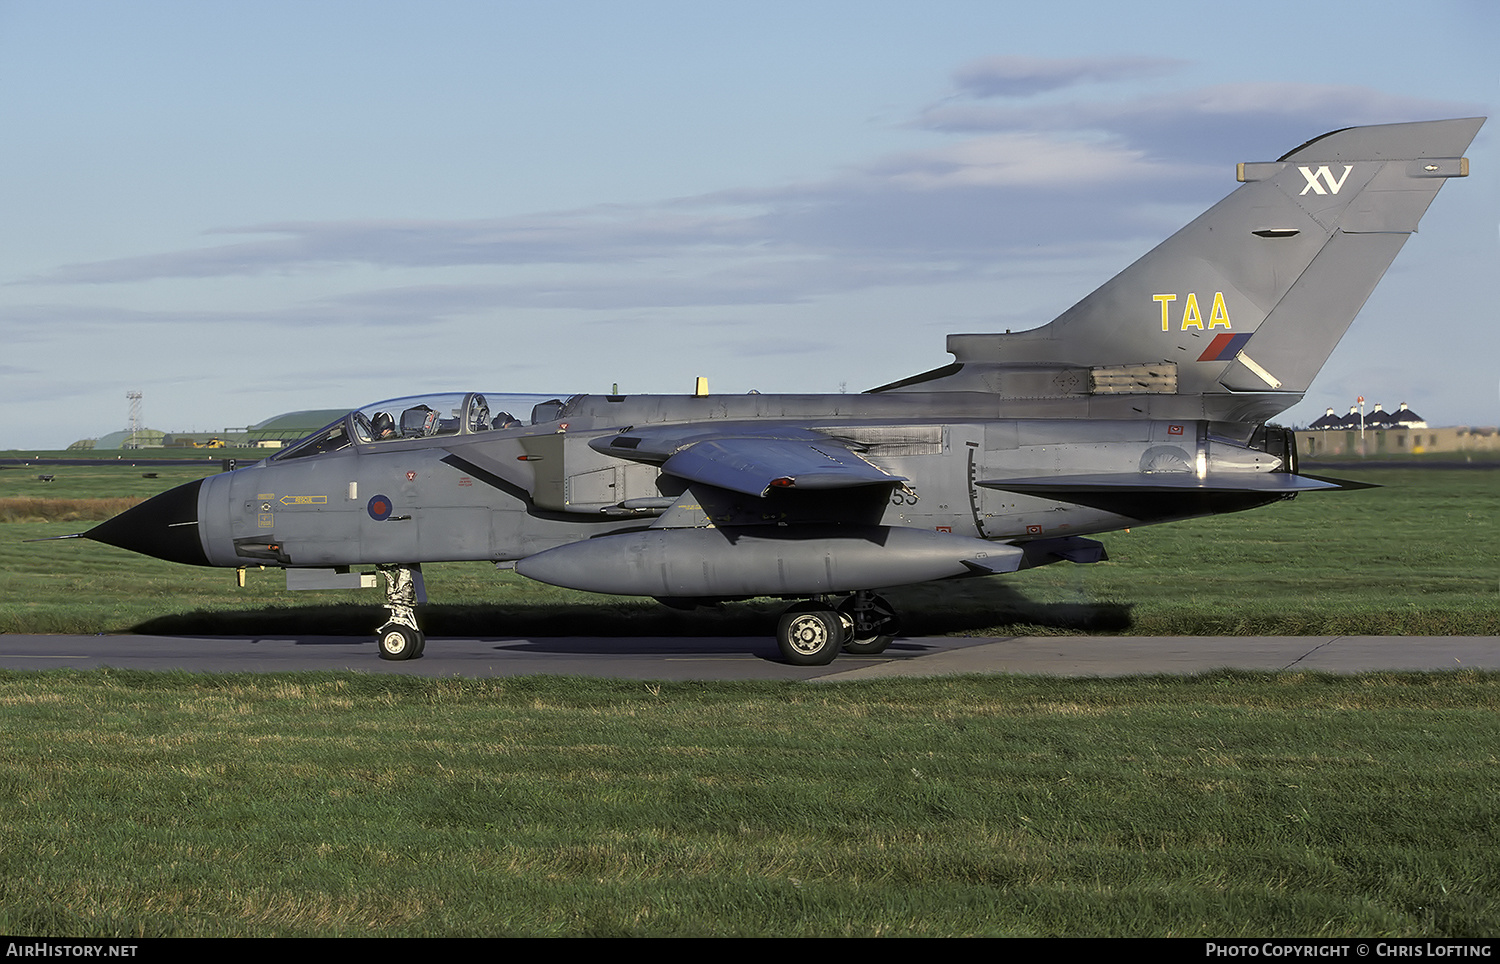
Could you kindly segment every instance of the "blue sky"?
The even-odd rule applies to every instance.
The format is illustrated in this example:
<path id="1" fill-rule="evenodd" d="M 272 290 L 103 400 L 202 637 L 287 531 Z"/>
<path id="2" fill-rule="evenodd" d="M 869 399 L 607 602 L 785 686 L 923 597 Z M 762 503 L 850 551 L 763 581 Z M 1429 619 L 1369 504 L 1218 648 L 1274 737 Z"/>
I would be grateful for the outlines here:
<path id="1" fill-rule="evenodd" d="M 945 333 L 1029 328 L 1045 323 L 1233 188 L 1236 161 L 1271 160 L 1315 135 L 1347 125 L 1491 114 L 1500 89 L 1500 5 L 1484 2 L 1036 4 L 831 2 L 263 3 L 0 1 L 0 399 L 9 413 L 0 448 L 51 448 L 125 427 L 128 390 L 140 390 L 153 428 L 219 430 L 294 409 L 339 407 L 434 390 L 688 392 L 699 374 L 717 391 L 857 391 L 946 363 Z M 1500 268 L 1500 153 L 1492 120 L 1469 150 L 1473 175 L 1447 185 L 1292 419 L 1307 421 L 1362 394 L 1391 408 L 1402 400 L 1439 425 L 1500 422 L 1500 344 L 1492 282 Z"/>

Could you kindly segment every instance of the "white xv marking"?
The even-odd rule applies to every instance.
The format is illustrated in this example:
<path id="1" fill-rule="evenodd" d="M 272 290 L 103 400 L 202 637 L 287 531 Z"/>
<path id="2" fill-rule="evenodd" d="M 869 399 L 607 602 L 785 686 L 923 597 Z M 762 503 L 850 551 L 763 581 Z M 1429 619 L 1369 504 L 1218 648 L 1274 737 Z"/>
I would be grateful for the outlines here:
<path id="1" fill-rule="evenodd" d="M 1306 195 L 1310 189 L 1317 195 L 1338 194 L 1353 167 L 1345 164 L 1343 172 L 1336 180 L 1327 165 L 1318 167 L 1316 171 L 1304 166 L 1299 166 L 1298 169 L 1304 177 L 1307 183 L 1298 196 Z"/>

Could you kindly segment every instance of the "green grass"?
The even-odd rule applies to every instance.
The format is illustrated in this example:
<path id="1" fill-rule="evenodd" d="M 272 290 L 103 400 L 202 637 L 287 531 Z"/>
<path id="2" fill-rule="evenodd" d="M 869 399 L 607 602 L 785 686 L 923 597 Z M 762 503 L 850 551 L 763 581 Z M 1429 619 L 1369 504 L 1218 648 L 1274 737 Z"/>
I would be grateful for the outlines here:
<path id="1" fill-rule="evenodd" d="M 557 679 L 443 680 L 350 674 L 200 676 L 99 671 L 0 674 L 6 738 L 0 745 L 0 794 L 8 819 L 0 859 L 0 932 L 43 936 L 272 935 L 827 935 L 1480 936 L 1500 932 L 1500 803 L 1500 674 L 1220 674 L 1093 681 L 1000 677 L 826 685 L 661 683 Z"/>
<path id="2" fill-rule="evenodd" d="M 63 459 L 68 460 L 112 460 L 126 464 L 141 460 L 193 460 L 197 459 L 218 460 L 228 458 L 238 459 L 243 464 L 263 459 L 274 453 L 274 449 L 247 447 L 204 448 L 198 449 L 174 447 L 168 448 L 64 450 L 29 449 L 25 450 L 0 450 L 0 459 L 26 461 Z M 30 469 L 34 471 L 49 471 L 46 467 Z"/>
<path id="3" fill-rule="evenodd" d="M 23 499 L 103 499 L 126 498 L 144 499 L 195 479 L 217 474 L 220 470 L 217 466 L 123 466 L 48 466 L 0 467 L 0 500 Z M 54 481 L 42 482 L 40 476 L 51 475 Z"/>
<path id="4" fill-rule="evenodd" d="M 1147 635 L 1500 634 L 1500 476 L 1486 470 L 1382 469 L 1356 473 L 1384 488 L 1306 496 L 1253 511 L 1103 535 L 1111 561 L 1086 567 L 1064 563 L 1022 573 L 902 588 L 888 594 L 904 615 L 907 633 L 993 635 L 1090 632 Z M 22 540 L 85 530 L 87 523 L 0 524 L 0 632 L 122 632 L 138 630 L 166 633 L 306 632 L 362 635 L 383 619 L 378 592 L 288 593 L 279 570 L 250 571 L 246 589 L 236 589 L 232 572 L 170 564 L 83 540 L 26 545 Z M 782 602 L 767 600 L 680 613 L 644 599 L 599 596 L 548 587 L 478 563 L 424 566 L 432 605 L 423 609 L 424 624 L 433 635 L 771 635 Z M 101 499 L 113 483 L 85 472 L 57 492 Z M 186 469 L 182 477 L 147 480 L 134 473 L 114 486 L 143 497 L 187 479 Z M 0 498 L 19 482 L 0 471 Z"/>
<path id="5" fill-rule="evenodd" d="M 0 671 L 0 805 L 0 932 L 41 936 L 394 935 L 737 935 L 1479 936 L 1500 933 L 1499 674 L 1249 674 L 1097 680 L 990 677 L 827 685 L 663 683 L 561 679 L 440 680 L 364 674 L 208 675 Z M 1113 561 L 892 591 L 913 633 L 1500 632 L 1500 489 L 1490 471 L 1361 470 L 1384 489 L 1296 499 L 1249 513 L 1104 535 Z M 82 540 L 22 545 L 21 539 L 77 531 L 87 523 L 0 524 L 0 631 L 364 632 L 382 618 L 377 594 L 286 593 L 279 573 L 251 571 L 248 588 L 234 589 L 233 573 L 162 563 Z M 430 633 L 770 634 L 780 603 L 764 601 L 682 614 L 646 601 L 569 593 L 476 565 L 428 566 Z M 46 495 L 81 500 L 149 496 L 191 476 L 147 480 L 112 469 L 51 482 Z M 26 478 L 0 471 L 0 499 L 29 497 Z"/>
<path id="6" fill-rule="evenodd" d="M 1006 586 L 1033 600 L 1064 604 L 1070 597 L 1082 611 L 1118 621 L 1117 629 L 1140 635 L 1339 634 L 1500 634 L 1500 476 L 1491 471 L 1396 469 L 1348 473 L 1383 488 L 1304 496 L 1251 511 L 1114 533 L 1100 537 L 1108 547 L 1111 562 L 1087 567 L 1057 565 L 1006 579 Z M 974 581 L 955 585 L 976 604 L 987 584 Z"/>
<path id="7" fill-rule="evenodd" d="M 1367 456 L 1333 453 L 1310 458 L 1303 454 L 1299 462 L 1300 472 L 1318 474 L 1328 465 L 1358 466 L 1363 463 L 1410 463 L 1417 466 L 1425 464 L 1438 465 L 1494 466 L 1500 462 L 1500 448 L 1462 450 L 1413 452 L 1407 451 L 1371 451 Z"/>

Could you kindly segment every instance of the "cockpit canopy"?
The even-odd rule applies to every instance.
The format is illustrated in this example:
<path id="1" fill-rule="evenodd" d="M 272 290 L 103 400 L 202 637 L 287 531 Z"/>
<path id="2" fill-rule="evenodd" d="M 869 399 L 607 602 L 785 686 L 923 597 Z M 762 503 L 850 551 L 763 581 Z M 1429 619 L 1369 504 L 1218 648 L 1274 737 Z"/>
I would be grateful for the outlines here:
<path id="1" fill-rule="evenodd" d="M 286 460 L 331 452 L 356 444 L 360 446 L 431 437 L 467 435 L 546 423 L 557 419 L 564 405 L 561 397 L 542 394 L 521 394 L 468 392 L 406 397 L 377 402 L 353 411 L 273 456 L 272 460 Z"/>

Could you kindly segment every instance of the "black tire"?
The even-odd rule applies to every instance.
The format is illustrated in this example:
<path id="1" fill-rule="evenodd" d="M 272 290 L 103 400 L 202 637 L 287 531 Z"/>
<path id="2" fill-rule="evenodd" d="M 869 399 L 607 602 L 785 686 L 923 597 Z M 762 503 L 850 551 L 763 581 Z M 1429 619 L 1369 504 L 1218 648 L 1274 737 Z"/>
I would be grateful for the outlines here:
<path id="1" fill-rule="evenodd" d="M 871 609 L 866 614 L 867 625 L 860 627 L 858 615 L 855 611 L 855 597 L 851 596 L 839 606 L 839 612 L 848 619 L 853 626 L 843 647 L 844 651 L 853 655 L 875 655 L 884 651 L 894 639 L 899 629 L 899 618 L 885 598 L 876 594 L 870 594 Z"/>
<path id="2" fill-rule="evenodd" d="M 377 638 L 378 649 L 380 658 L 388 660 L 405 660 L 417 658 L 421 655 L 425 641 L 423 634 L 404 626 L 394 625 L 382 629 Z"/>
<path id="3" fill-rule="evenodd" d="M 777 639 L 784 660 L 793 665 L 808 666 L 827 665 L 837 656 L 847 635 L 840 615 L 830 607 L 819 603 L 809 602 L 791 606 L 781 617 L 778 624 Z"/>
<path id="4" fill-rule="evenodd" d="M 888 647 L 895 637 L 890 635 L 878 635 L 860 639 L 850 638 L 843 646 L 844 651 L 852 655 L 875 655 L 881 653 Z"/>

